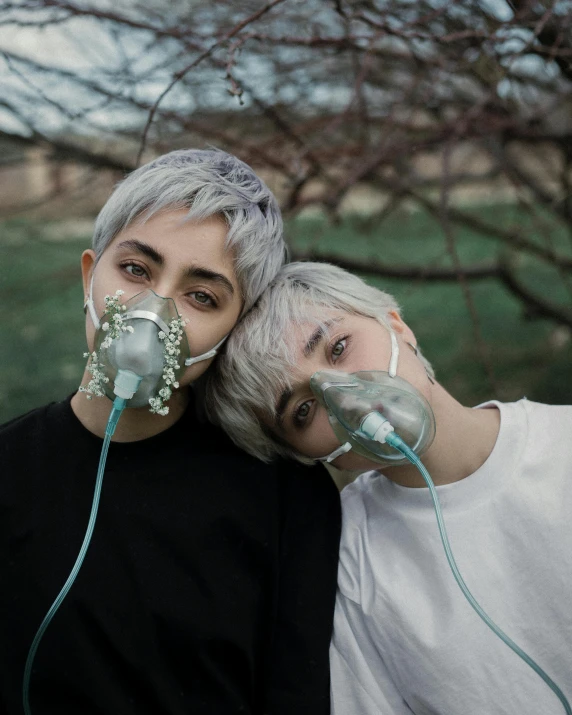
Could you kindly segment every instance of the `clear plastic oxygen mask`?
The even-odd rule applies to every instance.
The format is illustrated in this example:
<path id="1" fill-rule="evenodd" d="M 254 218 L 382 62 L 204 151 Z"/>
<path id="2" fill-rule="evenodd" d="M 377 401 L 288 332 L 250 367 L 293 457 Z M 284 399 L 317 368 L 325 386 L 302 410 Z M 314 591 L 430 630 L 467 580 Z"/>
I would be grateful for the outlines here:
<path id="1" fill-rule="evenodd" d="M 165 404 L 179 384 L 179 378 L 184 369 L 216 355 L 226 336 L 211 349 L 202 354 L 191 357 L 188 341 L 184 330 L 185 322 L 179 315 L 173 298 L 159 296 L 150 288 L 134 296 L 124 303 L 119 302 L 124 291 L 118 290 L 114 296 L 105 296 L 105 312 L 101 319 L 97 315 L 92 295 L 93 277 L 90 292 L 85 304 L 96 330 L 94 348 L 87 368 L 92 377 L 88 385 L 80 387 L 80 391 L 87 393 L 88 397 L 105 395 L 113 400 L 118 396 L 128 401 L 127 407 L 137 408 L 149 405 L 152 412 L 163 415 L 169 411 Z"/>
<path id="2" fill-rule="evenodd" d="M 348 374 L 331 370 L 322 370 L 311 376 L 310 385 L 319 402 L 326 408 L 333 430 L 342 443 L 350 444 L 354 451 L 381 464 L 393 466 L 406 463 L 408 458 L 380 438 L 391 431 L 395 431 L 416 454 L 420 455 L 429 447 L 435 437 L 435 419 L 430 405 L 420 392 L 407 381 L 383 371 L 364 371 Z"/>
<path id="3" fill-rule="evenodd" d="M 136 295 L 118 307 L 112 302 L 112 310 L 103 315 L 95 337 L 95 344 L 100 370 L 107 379 L 102 381 L 103 392 L 112 400 L 118 395 L 129 400 L 128 408 L 143 407 L 153 403 L 162 390 L 169 389 L 162 394 L 169 394 L 174 386 L 178 386 L 178 380 L 190 355 L 187 339 L 173 299 L 159 296 L 150 289 Z M 142 378 L 134 394 L 130 388 L 135 379 L 133 375 Z"/>

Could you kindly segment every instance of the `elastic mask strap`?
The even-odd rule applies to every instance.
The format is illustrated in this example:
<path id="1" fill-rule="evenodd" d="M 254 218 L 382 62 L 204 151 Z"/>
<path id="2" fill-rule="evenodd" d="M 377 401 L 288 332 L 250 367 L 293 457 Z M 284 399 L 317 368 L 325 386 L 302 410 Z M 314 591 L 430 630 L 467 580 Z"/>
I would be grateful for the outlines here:
<path id="1" fill-rule="evenodd" d="M 201 361 L 212 358 L 217 354 L 218 350 L 229 336 L 227 334 L 221 341 L 210 350 L 201 355 L 194 357 L 187 358 L 185 361 L 185 366 L 188 367 L 193 365 Z"/>
<path id="2" fill-rule="evenodd" d="M 322 462 L 330 463 L 336 459 L 337 457 L 341 456 L 351 450 L 352 448 L 351 444 L 348 441 L 339 447 L 328 455 L 315 459 L 316 462 Z"/>
<path id="3" fill-rule="evenodd" d="M 85 302 L 84 307 L 88 309 L 93 323 L 96 330 L 100 329 L 100 322 L 96 312 L 92 296 L 93 283 L 94 279 L 94 271 L 90 282 L 89 294 Z"/>
<path id="4" fill-rule="evenodd" d="M 394 331 L 388 323 L 382 318 L 377 317 L 378 321 L 382 325 L 389 331 L 391 343 L 391 352 L 388 370 L 388 374 L 392 378 L 396 376 L 399 356 L 399 347 L 396 335 Z"/>
<path id="5" fill-rule="evenodd" d="M 390 333 L 391 343 L 391 354 L 389 366 L 388 373 L 390 377 L 395 377 L 397 372 L 397 368 L 399 355 L 399 348 L 397 339 L 394 331 L 388 326 L 387 326 Z"/>

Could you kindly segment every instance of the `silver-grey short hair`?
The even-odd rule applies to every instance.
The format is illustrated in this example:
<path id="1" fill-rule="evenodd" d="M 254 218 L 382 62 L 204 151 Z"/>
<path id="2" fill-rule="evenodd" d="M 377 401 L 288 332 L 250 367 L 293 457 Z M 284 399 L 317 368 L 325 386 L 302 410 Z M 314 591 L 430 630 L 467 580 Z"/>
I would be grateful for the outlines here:
<path id="1" fill-rule="evenodd" d="M 236 326 L 214 365 L 207 373 L 204 385 L 204 402 L 208 417 L 224 429 L 238 446 L 263 461 L 269 461 L 278 455 L 293 458 L 303 462 L 312 461 L 295 451 L 271 429 L 276 415 L 276 398 L 283 390 L 291 387 L 291 376 L 296 363 L 296 347 L 291 339 L 293 328 L 310 323 L 323 326 L 327 315 L 333 309 L 376 319 L 387 325 L 389 312 L 401 312 L 393 296 L 368 284 L 357 276 L 331 264 L 311 262 L 293 262 L 284 266 L 253 308 Z M 418 354 L 432 378 L 433 370 L 422 354 Z"/>
<path id="2" fill-rule="evenodd" d="M 235 250 L 235 266 L 237 278 L 244 300 L 244 312 L 249 309 L 276 274 L 286 258 L 282 219 L 279 207 L 272 192 L 247 164 L 230 154 L 217 150 L 192 150 L 175 150 L 157 158 L 129 174 L 115 189 L 97 217 L 93 239 L 93 248 L 98 259 L 117 234 L 137 219 L 144 221 L 163 209 L 188 209 L 188 220 L 200 220 L 219 215 L 228 225 L 227 248 Z"/>

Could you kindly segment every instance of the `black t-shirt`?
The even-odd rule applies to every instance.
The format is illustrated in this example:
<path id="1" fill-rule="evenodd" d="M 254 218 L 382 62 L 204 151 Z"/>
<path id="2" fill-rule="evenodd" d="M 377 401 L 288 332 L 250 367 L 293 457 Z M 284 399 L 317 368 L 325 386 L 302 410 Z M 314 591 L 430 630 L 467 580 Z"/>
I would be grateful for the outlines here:
<path id="1" fill-rule="evenodd" d="M 333 618 L 340 522 L 338 493 L 326 472 L 283 461 L 267 466 L 242 452 L 217 428 L 197 421 L 191 406 L 175 426 L 147 440 L 110 445 L 95 531 L 80 574 L 39 644 L 31 680 L 30 703 L 33 715 L 292 715 L 329 714 L 328 648 Z M 22 715 L 22 681 L 26 657 L 36 631 L 75 563 L 88 523 L 102 441 L 84 428 L 74 415 L 68 399 L 34 411 L 0 428 L 0 708 L 2 715 Z"/>

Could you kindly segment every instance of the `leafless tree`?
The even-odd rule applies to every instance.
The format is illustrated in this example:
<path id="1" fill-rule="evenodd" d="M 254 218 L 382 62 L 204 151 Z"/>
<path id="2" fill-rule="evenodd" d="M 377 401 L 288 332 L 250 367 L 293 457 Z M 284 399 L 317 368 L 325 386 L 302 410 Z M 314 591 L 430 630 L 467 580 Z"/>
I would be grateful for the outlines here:
<path id="1" fill-rule="evenodd" d="M 257 168 L 279 175 L 282 206 L 289 217 L 315 206 L 337 221 L 356 189 L 374 191 L 379 208 L 363 219 L 362 226 L 373 238 L 371 257 L 365 260 L 320 248 L 319 257 L 368 274 L 431 281 L 459 280 L 473 317 L 479 345 L 478 319 L 470 296 L 473 281 L 494 277 L 520 300 L 527 315 L 546 317 L 572 329 L 572 2 L 561 0 L 416 0 L 210 0 L 149 0 L 144 2 L 85 0 L 0 0 L 0 53 L 3 61 L 0 124 L 4 136 L 50 147 L 54 157 L 129 171 L 145 158 L 177 146 L 212 144 L 232 151 Z M 443 261 L 430 265 L 382 260 L 383 221 L 403 206 L 429 212 L 443 229 Z M 462 198 L 479 187 L 520 205 L 522 220 L 510 228 L 486 220 Z M 469 265 L 460 260 L 456 236 L 461 228 L 496 246 L 495 259 Z M 532 263 L 542 266 L 566 295 L 530 289 L 521 270 Z M 311 245 L 303 257 L 317 257 L 317 249 Z"/>

